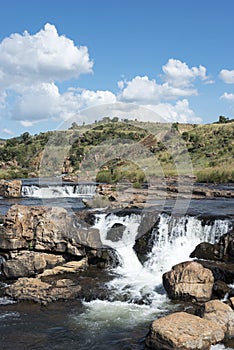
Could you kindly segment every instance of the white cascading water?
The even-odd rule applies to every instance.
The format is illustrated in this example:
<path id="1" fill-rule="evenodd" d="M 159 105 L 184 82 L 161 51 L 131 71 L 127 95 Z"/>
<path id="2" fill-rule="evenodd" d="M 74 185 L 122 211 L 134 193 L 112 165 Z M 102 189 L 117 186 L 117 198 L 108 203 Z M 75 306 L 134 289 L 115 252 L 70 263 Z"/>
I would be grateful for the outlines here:
<path id="1" fill-rule="evenodd" d="M 35 185 L 27 186 L 22 186 L 22 190 L 21 193 L 22 197 L 39 198 L 45 198 L 43 199 L 52 198 L 80 198 L 89 197 L 94 195 L 96 191 L 96 185 L 94 184 L 78 184 L 76 185 L 67 185 L 61 186 L 57 185 L 53 185 L 46 187 L 40 187 Z"/>
<path id="2" fill-rule="evenodd" d="M 135 244 L 135 240 L 138 234 L 138 230 L 141 220 L 141 215 L 132 214 L 122 217 L 112 214 L 98 214 L 95 227 L 99 229 L 101 238 L 103 244 L 116 250 L 120 259 L 121 263 L 113 272 L 117 275 L 112 281 L 107 284 L 113 297 L 113 301 L 103 300 L 94 300 L 90 302 L 83 302 L 86 310 L 83 314 L 78 317 L 74 317 L 75 321 L 87 328 L 91 324 L 95 331 L 90 333 L 90 341 L 96 342 L 96 334 L 100 337 L 120 325 L 131 330 L 133 326 L 150 322 L 161 315 L 166 311 L 175 309 L 176 305 L 170 302 L 163 290 L 162 285 L 162 274 L 171 269 L 172 266 L 180 262 L 188 260 L 190 254 L 199 243 L 205 241 L 213 243 L 222 235 L 228 232 L 229 228 L 229 220 L 215 220 L 206 225 L 202 224 L 202 221 L 194 217 L 187 216 L 183 217 L 173 217 L 167 214 L 160 214 L 158 224 L 152 231 L 153 246 L 144 265 L 141 264 L 133 248 Z M 122 236 L 119 240 L 111 239 L 110 230 L 114 227 L 119 227 L 123 225 L 121 232 Z M 221 350 L 226 348 L 221 344 L 210 347 L 214 350 Z M 122 294 L 123 298 L 119 298 Z"/>
<path id="3" fill-rule="evenodd" d="M 229 228 L 229 222 L 226 220 L 215 220 L 209 224 L 203 224 L 202 221 L 194 217 L 189 216 L 177 217 L 173 217 L 167 214 L 161 214 L 159 218 L 158 228 L 153 230 L 152 234 L 154 237 L 152 252 L 148 255 L 148 259 L 145 265 L 146 268 L 152 271 L 157 271 L 161 274 L 171 269 L 172 266 L 178 263 L 189 259 L 189 255 L 199 243 L 204 242 L 214 243 L 219 237 L 227 232 Z"/>
<path id="4" fill-rule="evenodd" d="M 138 234 L 138 230 L 141 220 L 141 215 L 132 214 L 129 216 L 119 217 L 113 214 L 107 215 L 99 213 L 95 227 L 99 229 L 101 238 L 103 245 L 113 248 L 118 253 L 121 263 L 114 271 L 120 276 L 109 283 L 110 287 L 130 293 L 131 300 L 142 298 L 150 293 L 153 301 L 155 297 L 158 298 L 158 294 L 155 292 L 155 288 L 162 283 L 162 274 L 171 269 L 172 266 L 183 261 L 190 260 L 189 255 L 200 242 L 204 241 L 213 243 L 223 234 L 227 232 L 229 228 L 229 224 L 227 220 L 215 220 L 209 225 L 202 224 L 202 221 L 194 217 L 186 216 L 178 218 L 165 214 L 160 214 L 157 228 L 154 228 L 152 233 L 153 237 L 153 245 L 152 250 L 148 255 L 147 260 L 143 266 L 140 262 L 133 248 Z M 108 233 L 115 224 L 124 225 L 125 228 L 121 239 L 117 241 L 108 239 Z"/>

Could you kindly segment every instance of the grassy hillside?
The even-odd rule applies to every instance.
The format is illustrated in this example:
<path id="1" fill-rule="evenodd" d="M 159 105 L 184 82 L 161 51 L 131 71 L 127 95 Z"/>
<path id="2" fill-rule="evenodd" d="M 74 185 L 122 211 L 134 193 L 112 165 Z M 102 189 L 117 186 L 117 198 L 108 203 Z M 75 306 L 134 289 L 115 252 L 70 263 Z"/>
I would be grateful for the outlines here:
<path id="1" fill-rule="evenodd" d="M 177 175 L 179 170 L 179 175 L 191 175 L 191 167 L 198 181 L 217 182 L 234 182 L 234 122 L 202 125 L 182 124 L 175 123 L 171 124 L 135 122 L 120 122 L 116 120 L 108 121 L 79 127 L 75 125 L 67 131 L 47 132 L 32 136 L 25 132 L 19 137 L 0 142 L 0 178 L 15 178 L 66 173 L 72 174 L 93 173 L 98 181 L 117 182 L 123 180 L 129 180 L 137 186 L 146 180 L 146 176 Z"/>

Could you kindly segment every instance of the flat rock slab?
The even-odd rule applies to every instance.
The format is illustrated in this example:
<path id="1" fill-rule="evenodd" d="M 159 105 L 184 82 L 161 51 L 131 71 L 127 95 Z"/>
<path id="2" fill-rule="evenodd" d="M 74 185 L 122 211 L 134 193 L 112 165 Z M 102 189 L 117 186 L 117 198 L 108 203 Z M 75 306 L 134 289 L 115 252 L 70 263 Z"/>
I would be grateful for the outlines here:
<path id="1" fill-rule="evenodd" d="M 45 304 L 56 301 L 61 300 L 67 300 L 74 299 L 79 296 L 81 289 L 80 285 L 69 279 L 63 279 L 49 283 L 41 281 L 39 278 L 19 278 L 15 283 L 9 286 L 6 290 L 6 294 L 16 300 L 21 301 L 32 301 L 46 305 Z"/>
<path id="2" fill-rule="evenodd" d="M 201 319 L 200 317 L 183 312 L 177 312 L 154 321 L 151 326 L 150 331 L 146 339 L 146 344 L 150 349 L 159 350 L 197 350 L 209 350 L 211 345 L 222 341 L 224 337 L 224 331 L 221 326 L 208 320 Z"/>

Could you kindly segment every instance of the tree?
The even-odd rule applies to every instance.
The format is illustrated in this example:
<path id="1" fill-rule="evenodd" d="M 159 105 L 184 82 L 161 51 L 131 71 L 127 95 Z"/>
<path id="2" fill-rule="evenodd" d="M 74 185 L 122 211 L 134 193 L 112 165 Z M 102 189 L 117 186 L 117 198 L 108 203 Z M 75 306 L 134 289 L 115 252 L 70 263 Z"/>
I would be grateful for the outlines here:
<path id="1" fill-rule="evenodd" d="M 220 117 L 219 115 L 219 123 L 227 123 L 229 120 L 229 118 L 221 115 Z"/>

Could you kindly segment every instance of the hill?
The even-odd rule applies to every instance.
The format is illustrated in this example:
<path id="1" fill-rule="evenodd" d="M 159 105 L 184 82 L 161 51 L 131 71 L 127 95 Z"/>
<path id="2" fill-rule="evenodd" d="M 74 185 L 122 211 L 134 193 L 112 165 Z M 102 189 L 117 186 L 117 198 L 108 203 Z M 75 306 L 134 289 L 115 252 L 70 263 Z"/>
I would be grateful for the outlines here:
<path id="1" fill-rule="evenodd" d="M 204 125 L 172 123 L 174 124 L 128 121 L 120 121 L 116 118 L 106 121 L 104 117 L 103 121 L 89 125 L 79 126 L 75 124 L 67 131 L 52 131 L 33 136 L 26 132 L 19 137 L 10 139 L 0 142 L 0 178 L 18 178 L 44 176 L 65 173 L 72 175 L 77 175 L 83 178 L 88 174 L 95 176 L 95 180 L 103 182 L 116 182 L 124 180 L 131 181 L 137 186 L 144 182 L 148 176 L 168 176 L 181 175 L 191 175 L 192 171 L 199 182 L 234 182 L 234 122 L 208 124 Z"/>

